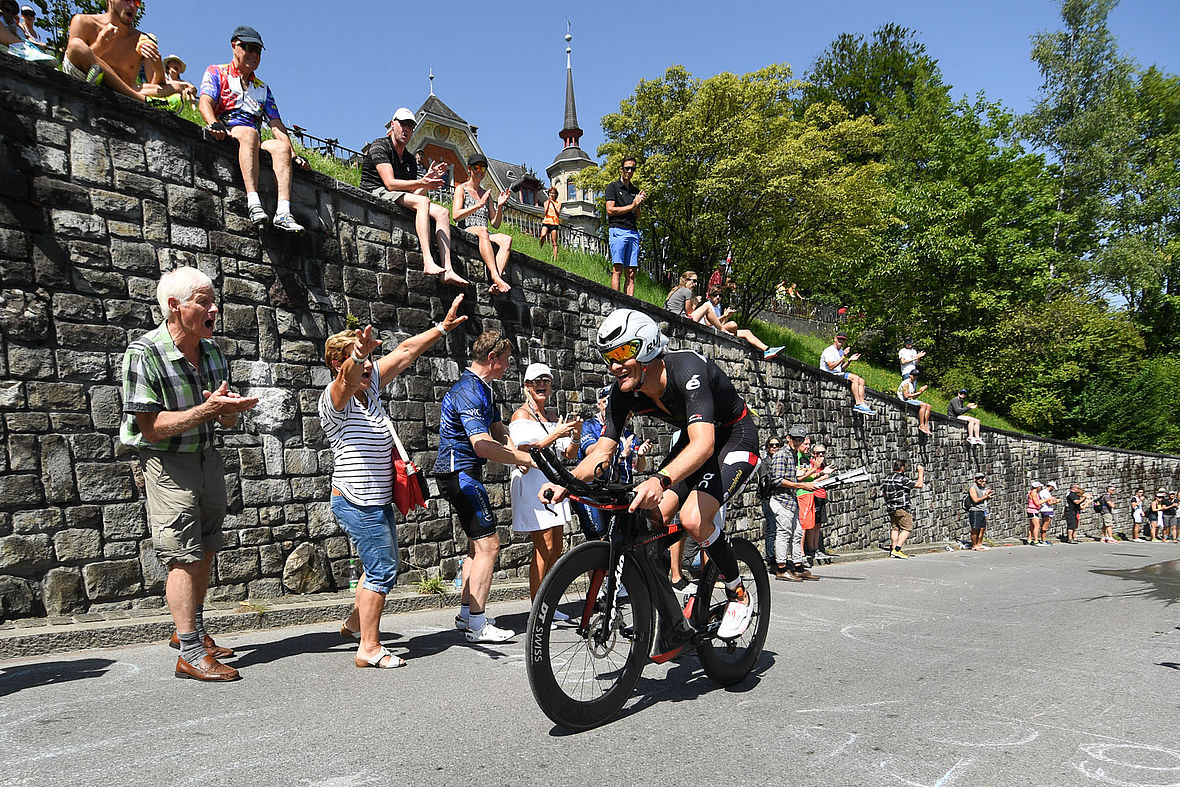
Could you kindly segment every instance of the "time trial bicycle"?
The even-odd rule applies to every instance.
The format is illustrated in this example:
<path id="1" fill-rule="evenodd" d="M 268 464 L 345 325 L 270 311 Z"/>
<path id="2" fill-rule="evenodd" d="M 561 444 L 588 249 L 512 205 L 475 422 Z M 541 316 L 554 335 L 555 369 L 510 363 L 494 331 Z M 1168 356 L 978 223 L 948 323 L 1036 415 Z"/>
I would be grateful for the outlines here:
<path id="1" fill-rule="evenodd" d="M 655 523 L 646 512 L 628 513 L 634 485 L 600 480 L 586 483 L 572 476 L 550 449 L 531 448 L 533 462 L 550 481 L 566 488 L 573 500 L 615 514 L 603 540 L 586 541 L 565 554 L 546 575 L 535 598 L 528 622 L 526 667 L 531 690 L 541 710 L 557 725 L 577 732 L 609 722 L 627 702 L 647 661 L 662 663 L 695 649 L 705 673 L 720 685 L 732 685 L 747 678 L 763 650 L 770 621 L 769 579 L 763 557 L 748 539 L 730 539 L 753 611 L 748 627 L 735 637 L 721 638 L 717 633 L 729 599 L 714 562 L 704 563 L 695 594 L 682 601 L 672 587 L 662 553 L 686 535 L 679 524 Z"/>

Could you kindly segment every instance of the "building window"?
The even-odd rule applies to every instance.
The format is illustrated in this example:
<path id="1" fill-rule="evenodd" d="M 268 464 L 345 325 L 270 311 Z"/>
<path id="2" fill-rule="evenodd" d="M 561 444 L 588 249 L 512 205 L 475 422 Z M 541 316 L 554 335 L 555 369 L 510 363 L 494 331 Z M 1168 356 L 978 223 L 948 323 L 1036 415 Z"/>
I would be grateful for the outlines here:
<path id="1" fill-rule="evenodd" d="M 571 180 L 566 183 L 567 196 L 566 197 L 567 201 L 572 201 L 577 200 L 576 184 Z"/>

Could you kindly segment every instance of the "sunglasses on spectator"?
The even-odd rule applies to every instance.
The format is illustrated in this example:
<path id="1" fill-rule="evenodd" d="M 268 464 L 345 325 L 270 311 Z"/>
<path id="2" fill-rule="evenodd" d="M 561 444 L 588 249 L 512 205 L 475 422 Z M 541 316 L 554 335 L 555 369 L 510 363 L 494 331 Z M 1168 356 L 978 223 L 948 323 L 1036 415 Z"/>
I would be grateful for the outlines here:
<path id="1" fill-rule="evenodd" d="M 811 453 L 815 456 L 822 456 L 826 454 L 826 452 L 824 451 L 814 451 Z"/>
<path id="2" fill-rule="evenodd" d="M 638 353 L 641 342 L 637 339 L 601 353 L 602 357 L 608 364 L 615 363 L 621 363 L 633 359 Z"/>
<path id="3" fill-rule="evenodd" d="M 261 54 L 262 50 L 262 46 L 255 43 L 244 43 L 240 42 L 236 45 L 246 52 L 257 54 Z"/>
<path id="4" fill-rule="evenodd" d="M 623 166 L 622 169 L 624 171 L 633 171 L 637 168 L 634 166 Z"/>
<path id="5" fill-rule="evenodd" d="M 768 443 L 767 447 L 770 448 L 781 448 L 783 444 L 779 443 Z"/>

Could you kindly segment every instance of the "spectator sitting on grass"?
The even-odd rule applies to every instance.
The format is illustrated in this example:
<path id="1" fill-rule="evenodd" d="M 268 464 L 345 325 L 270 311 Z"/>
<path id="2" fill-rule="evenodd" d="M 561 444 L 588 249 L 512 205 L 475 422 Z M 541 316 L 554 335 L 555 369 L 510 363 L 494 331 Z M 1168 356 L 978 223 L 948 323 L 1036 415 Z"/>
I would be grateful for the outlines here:
<path id="1" fill-rule="evenodd" d="M 23 33 L 23 37 L 30 43 L 44 50 L 48 48 L 46 43 L 35 27 L 36 15 L 36 10 L 31 6 L 25 5 L 20 8 L 20 19 L 19 24 Z"/>
<path id="2" fill-rule="evenodd" d="M 861 358 L 859 353 L 848 354 L 847 337 L 845 333 L 837 333 L 834 338 L 834 343 L 823 351 L 820 358 L 820 366 L 821 370 L 837 376 L 849 382 L 854 400 L 854 411 L 871 415 L 875 412 L 865 404 L 865 382 L 863 378 L 847 371 L 849 364 Z"/>
<path id="3" fill-rule="evenodd" d="M 249 220 L 259 230 L 268 219 L 258 193 L 258 183 L 260 150 L 265 149 L 271 156 L 278 201 L 272 224 L 283 231 L 297 233 L 304 229 L 293 217 L 290 207 L 290 192 L 293 161 L 306 169 L 307 163 L 300 157 L 294 157 L 293 147 L 269 86 L 257 78 L 256 73 L 264 46 L 259 33 L 251 27 L 239 26 L 231 37 L 233 58 L 230 63 L 208 66 L 201 83 L 199 110 L 207 124 L 206 129 L 212 138 L 219 141 L 231 136 L 238 141 L 238 158 L 246 194 Z M 273 139 L 261 141 L 260 130 L 264 119 L 273 133 Z"/>
<path id="4" fill-rule="evenodd" d="M 62 72 L 94 84 L 99 84 L 138 101 L 175 111 L 179 109 L 180 99 L 172 87 L 166 84 L 158 46 L 153 37 L 136 29 L 136 16 L 141 4 L 136 0 L 108 0 L 106 14 L 76 14 L 71 18 L 67 44 L 62 62 Z M 146 77 L 144 84 L 138 83 L 141 67 Z"/>
<path id="5" fill-rule="evenodd" d="M 196 100 L 197 89 L 193 84 L 183 79 L 182 76 L 188 66 L 177 54 L 172 54 L 163 59 L 166 82 L 183 97 L 185 102 L 192 103 Z"/>
<path id="6" fill-rule="evenodd" d="M 475 152 L 467 160 L 469 179 L 455 186 L 451 214 L 451 218 L 477 237 L 480 255 L 488 270 L 490 283 L 488 293 L 507 293 L 512 287 L 503 279 L 511 248 L 512 237 L 504 233 L 490 233 L 490 228 L 498 228 L 501 223 L 504 206 L 511 197 L 511 190 L 503 190 L 490 210 L 491 190 L 482 187 L 481 182 L 487 170 L 488 162 L 485 156 Z"/>
<path id="7" fill-rule="evenodd" d="M 917 367 L 917 362 L 927 355 L 925 351 L 917 351 L 913 346 L 915 341 L 910 337 L 906 337 L 904 341 L 904 346 L 899 350 L 898 354 L 900 366 L 900 374 L 903 379 L 907 376 L 909 371 Z"/>
<path id="8" fill-rule="evenodd" d="M 399 205 L 415 213 L 415 228 L 423 259 L 423 273 L 429 276 L 440 276 L 443 283 L 464 287 L 470 284 L 453 270 L 451 258 L 450 213 L 446 208 L 431 201 L 428 191 L 443 186 L 442 177 L 446 170 L 446 162 L 434 162 L 421 177 L 417 159 L 406 149 L 416 126 L 416 117 L 410 109 L 401 106 L 393 115 L 387 135 L 368 144 L 363 151 L 360 188 L 371 194 Z M 442 260 L 442 266 L 437 265 L 431 251 L 430 223 L 433 218 L 436 227 L 435 237 Z"/>
<path id="9" fill-rule="evenodd" d="M 919 430 L 927 434 L 931 433 L 929 422 L 931 408 L 931 404 L 921 401 L 918 397 L 928 389 L 927 385 L 917 386 L 917 380 L 919 373 L 917 368 L 911 368 L 907 376 L 903 378 L 897 390 L 897 395 L 907 406 L 918 407 Z"/>
<path id="10" fill-rule="evenodd" d="M 777 356 L 783 350 L 783 346 L 770 347 L 763 342 L 748 329 L 739 329 L 737 323 L 729 318 L 735 311 L 731 309 L 722 310 L 721 300 L 724 290 L 721 286 L 710 289 L 707 301 L 695 309 L 692 316 L 696 321 L 711 325 L 717 330 L 737 337 L 744 340 L 763 353 L 764 359 L 771 359 Z"/>
<path id="11" fill-rule="evenodd" d="M 965 414 L 977 408 L 977 403 L 967 403 L 968 390 L 960 389 L 955 396 L 948 403 L 947 414 L 952 417 L 965 422 L 967 426 L 967 439 L 969 443 L 979 445 L 984 444 L 980 435 L 980 419 Z"/>

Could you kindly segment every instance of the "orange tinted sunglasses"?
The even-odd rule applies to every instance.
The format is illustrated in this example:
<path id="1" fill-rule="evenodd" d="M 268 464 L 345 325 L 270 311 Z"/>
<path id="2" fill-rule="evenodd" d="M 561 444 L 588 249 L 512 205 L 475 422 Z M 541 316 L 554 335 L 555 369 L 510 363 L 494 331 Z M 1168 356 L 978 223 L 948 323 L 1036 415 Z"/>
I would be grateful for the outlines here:
<path id="1" fill-rule="evenodd" d="M 636 357 L 639 351 L 641 343 L 640 340 L 636 339 L 601 353 L 603 358 L 608 364 L 613 363 L 622 363 Z"/>

